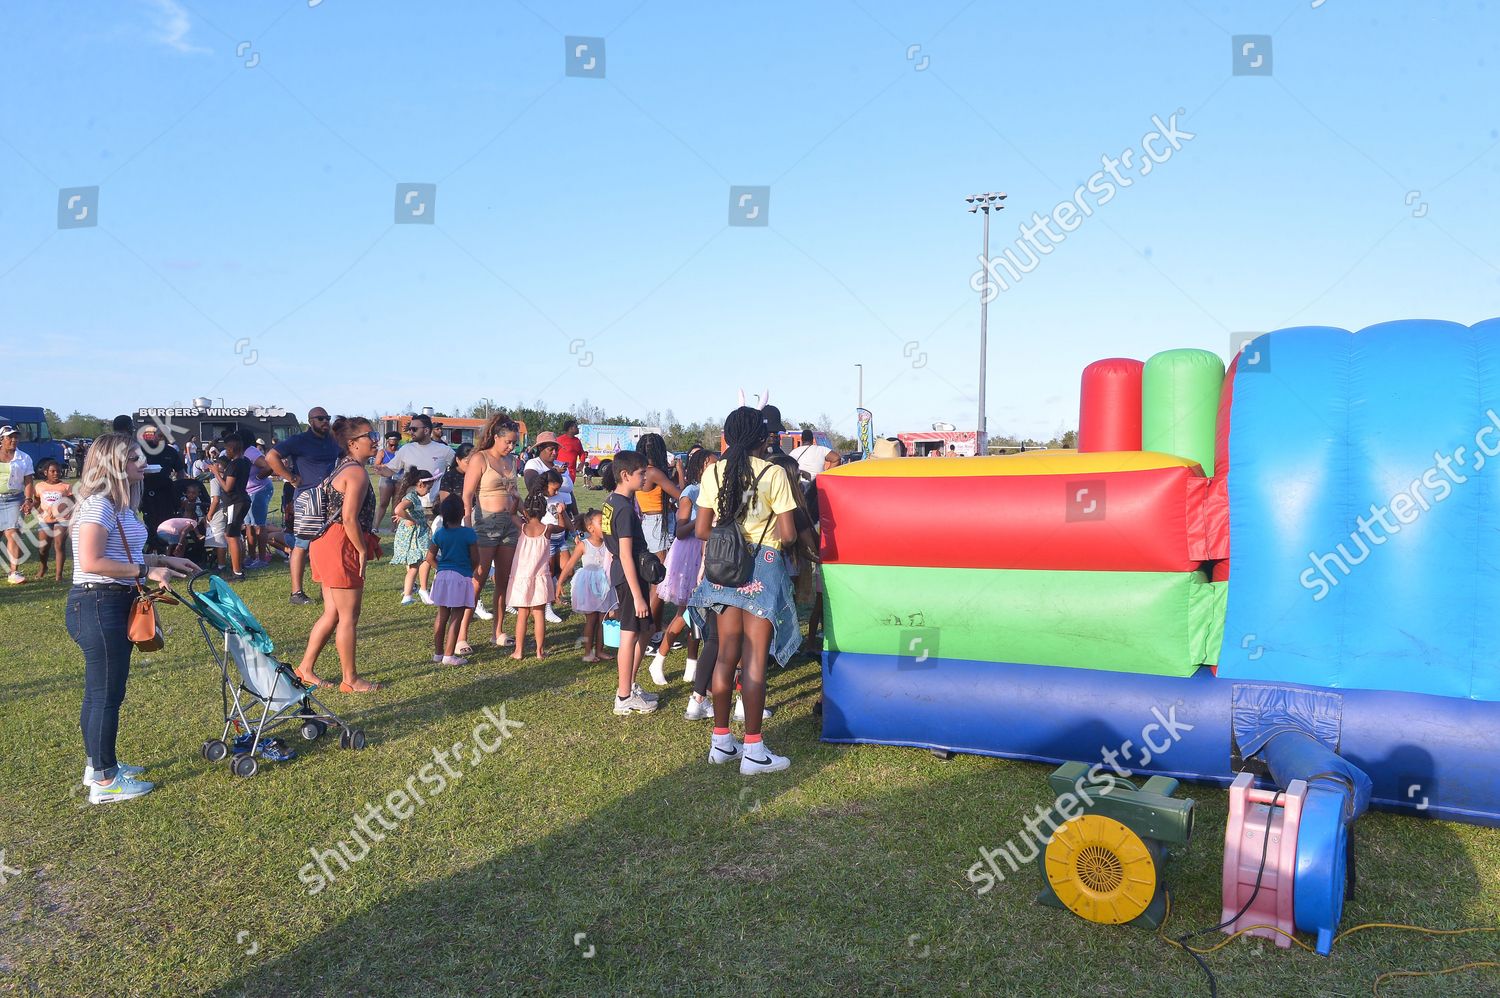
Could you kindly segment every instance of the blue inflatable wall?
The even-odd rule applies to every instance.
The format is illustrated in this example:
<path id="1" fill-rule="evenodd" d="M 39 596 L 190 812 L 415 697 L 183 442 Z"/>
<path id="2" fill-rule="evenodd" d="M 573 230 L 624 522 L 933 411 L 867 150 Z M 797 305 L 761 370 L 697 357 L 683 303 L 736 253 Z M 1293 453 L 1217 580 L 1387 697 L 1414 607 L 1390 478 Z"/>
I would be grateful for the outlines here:
<path id="1" fill-rule="evenodd" d="M 938 658 L 824 653 L 824 740 L 915 746 L 1050 762 L 1115 759 L 1121 769 L 1226 783 L 1233 777 L 1241 734 L 1286 724 L 1304 730 L 1370 775 L 1374 806 L 1487 824 L 1500 824 L 1500 638 L 1489 626 L 1500 598 L 1500 492 L 1486 477 L 1500 474 L 1500 319 L 1469 327 L 1438 321 L 1395 321 L 1358 332 L 1312 326 L 1265 334 L 1246 349 L 1261 354 L 1256 365 L 1236 365 L 1228 436 L 1230 567 L 1224 637 L 1217 668 L 1177 677 Z"/>

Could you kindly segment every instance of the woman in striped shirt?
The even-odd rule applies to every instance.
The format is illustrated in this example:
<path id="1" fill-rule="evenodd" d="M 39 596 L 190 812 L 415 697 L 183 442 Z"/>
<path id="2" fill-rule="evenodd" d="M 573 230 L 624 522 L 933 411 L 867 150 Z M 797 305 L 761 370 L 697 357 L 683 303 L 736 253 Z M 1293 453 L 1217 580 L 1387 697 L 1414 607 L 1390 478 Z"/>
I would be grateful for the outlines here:
<path id="1" fill-rule="evenodd" d="M 199 570 L 191 560 L 144 553 L 148 530 L 138 517 L 147 460 L 130 434 L 110 433 L 98 437 L 89 447 L 80 480 L 73 490 L 76 501 L 70 525 L 73 553 L 73 585 L 66 603 L 66 630 L 83 652 L 85 682 L 80 721 L 87 760 L 83 778 L 93 805 L 127 800 L 147 794 L 155 785 L 139 778 L 144 769 L 117 761 L 116 738 L 133 647 L 127 633 L 128 615 L 138 584 L 148 580 L 161 584 Z"/>

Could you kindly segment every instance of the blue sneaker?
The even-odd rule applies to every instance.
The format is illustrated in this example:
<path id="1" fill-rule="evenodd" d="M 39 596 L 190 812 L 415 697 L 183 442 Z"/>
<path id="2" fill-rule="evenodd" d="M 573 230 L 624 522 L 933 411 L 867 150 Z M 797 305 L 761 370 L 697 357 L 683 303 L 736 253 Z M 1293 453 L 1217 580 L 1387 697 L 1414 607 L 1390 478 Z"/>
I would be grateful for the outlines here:
<path id="1" fill-rule="evenodd" d="M 132 778 L 139 778 L 145 771 L 144 767 L 135 766 L 117 762 L 116 772 Z M 82 784 L 86 787 L 94 782 L 94 770 L 92 766 L 86 764 Z"/>

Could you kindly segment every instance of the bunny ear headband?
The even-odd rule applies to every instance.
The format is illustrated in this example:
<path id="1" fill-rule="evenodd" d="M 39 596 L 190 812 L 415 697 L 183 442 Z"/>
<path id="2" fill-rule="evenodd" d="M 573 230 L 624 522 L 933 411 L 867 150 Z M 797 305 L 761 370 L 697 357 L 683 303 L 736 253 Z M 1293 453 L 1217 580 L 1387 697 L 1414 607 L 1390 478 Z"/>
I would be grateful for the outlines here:
<path id="1" fill-rule="evenodd" d="M 738 393 L 738 399 L 740 406 L 746 406 L 747 404 L 744 390 L 740 389 Z M 769 404 L 769 391 L 768 388 L 762 397 L 762 401 L 759 408 L 764 408 L 765 405 Z"/>

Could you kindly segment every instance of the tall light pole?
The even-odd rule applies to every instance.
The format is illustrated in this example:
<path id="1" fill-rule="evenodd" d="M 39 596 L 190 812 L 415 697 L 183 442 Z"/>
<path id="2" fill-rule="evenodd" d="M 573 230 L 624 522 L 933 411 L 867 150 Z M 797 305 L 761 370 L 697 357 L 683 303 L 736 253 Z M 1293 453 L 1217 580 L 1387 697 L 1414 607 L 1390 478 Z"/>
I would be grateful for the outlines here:
<path id="1" fill-rule="evenodd" d="M 858 385 L 857 406 L 863 409 L 862 397 L 863 375 L 863 364 L 855 364 L 858 374 Z"/>
<path id="2" fill-rule="evenodd" d="M 965 197 L 969 213 L 983 213 L 983 246 L 981 260 L 985 275 L 981 298 L 980 351 L 978 379 L 978 418 L 976 436 L 976 453 L 983 457 L 987 452 L 986 385 L 987 351 L 987 307 L 990 296 L 989 229 L 991 211 L 1001 211 L 1004 206 L 1001 202 L 1007 198 L 1007 194 L 990 192 Z"/>

